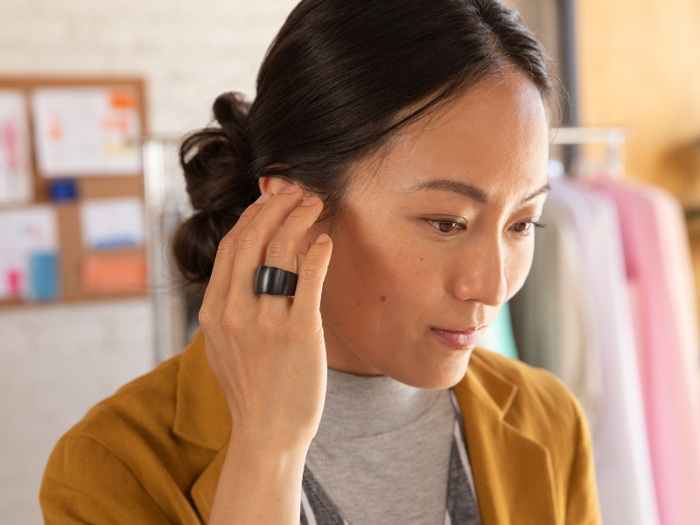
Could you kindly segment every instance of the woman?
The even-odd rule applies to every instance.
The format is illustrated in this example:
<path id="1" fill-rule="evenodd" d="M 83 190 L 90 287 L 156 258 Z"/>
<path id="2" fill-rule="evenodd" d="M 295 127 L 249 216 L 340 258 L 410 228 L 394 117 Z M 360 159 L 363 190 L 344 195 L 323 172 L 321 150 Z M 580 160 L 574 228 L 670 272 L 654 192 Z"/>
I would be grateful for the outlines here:
<path id="1" fill-rule="evenodd" d="M 372 523 L 599 524 L 589 433 L 577 402 L 554 376 L 474 347 L 501 307 L 522 286 L 532 261 L 535 229 L 547 192 L 548 123 L 545 108 L 551 92 L 542 49 L 513 13 L 496 0 L 303 0 L 289 16 L 261 65 L 256 100 L 249 106 L 236 94 L 221 95 L 213 106 L 218 125 L 191 135 L 183 144 L 181 157 L 195 213 L 176 233 L 175 256 L 186 278 L 206 285 L 199 332 L 186 350 L 98 405 L 56 445 L 45 474 L 40 497 L 47 523 L 298 524 Z M 278 276 L 289 280 L 283 290 L 268 287 Z"/>

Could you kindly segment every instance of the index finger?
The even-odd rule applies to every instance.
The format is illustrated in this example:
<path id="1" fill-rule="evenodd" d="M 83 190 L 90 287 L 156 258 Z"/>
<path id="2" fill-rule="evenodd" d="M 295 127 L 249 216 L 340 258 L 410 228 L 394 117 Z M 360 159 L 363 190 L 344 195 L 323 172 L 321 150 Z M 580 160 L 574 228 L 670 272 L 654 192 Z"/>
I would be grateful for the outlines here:
<path id="1" fill-rule="evenodd" d="M 211 276 L 205 293 L 205 297 L 208 295 L 217 299 L 225 298 L 228 294 L 231 282 L 234 263 L 237 248 L 237 244 L 240 234 L 251 221 L 258 215 L 264 204 L 271 196 L 272 192 L 265 192 L 252 204 L 243 212 L 238 220 L 231 230 L 223 237 L 219 244 Z"/>

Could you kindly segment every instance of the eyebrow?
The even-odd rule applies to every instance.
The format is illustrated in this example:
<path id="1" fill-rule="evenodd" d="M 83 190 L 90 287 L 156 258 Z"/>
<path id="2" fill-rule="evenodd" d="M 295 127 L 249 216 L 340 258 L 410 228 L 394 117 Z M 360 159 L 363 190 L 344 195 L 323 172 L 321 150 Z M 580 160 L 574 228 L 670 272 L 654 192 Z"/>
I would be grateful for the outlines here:
<path id="1" fill-rule="evenodd" d="M 409 193 L 426 190 L 436 190 L 453 192 L 467 197 L 475 201 L 480 204 L 487 205 L 489 201 L 488 195 L 482 190 L 472 185 L 459 181 L 448 179 L 439 179 L 422 182 L 406 191 Z M 523 204 L 552 189 L 548 183 L 520 201 L 519 204 Z"/>

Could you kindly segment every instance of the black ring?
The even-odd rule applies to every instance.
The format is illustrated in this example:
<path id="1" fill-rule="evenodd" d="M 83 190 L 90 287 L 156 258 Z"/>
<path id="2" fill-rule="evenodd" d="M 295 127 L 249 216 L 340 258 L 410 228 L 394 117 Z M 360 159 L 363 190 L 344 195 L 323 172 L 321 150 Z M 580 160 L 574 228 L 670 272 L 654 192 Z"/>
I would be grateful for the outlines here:
<path id="1" fill-rule="evenodd" d="M 297 283 L 298 274 L 275 267 L 264 265 L 259 265 L 256 270 L 254 280 L 254 289 L 255 293 L 273 295 L 294 296 Z"/>

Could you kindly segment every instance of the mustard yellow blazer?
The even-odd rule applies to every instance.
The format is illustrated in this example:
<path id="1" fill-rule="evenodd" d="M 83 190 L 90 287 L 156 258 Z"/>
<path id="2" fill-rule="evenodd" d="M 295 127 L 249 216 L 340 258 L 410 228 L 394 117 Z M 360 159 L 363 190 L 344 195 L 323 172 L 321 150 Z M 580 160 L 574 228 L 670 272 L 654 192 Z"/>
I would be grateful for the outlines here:
<path id="1" fill-rule="evenodd" d="M 183 353 L 163 363 L 150 372 L 121 388 L 115 395 L 98 404 L 58 442 L 49 459 L 39 494 L 46 524 L 178 524 L 191 525 L 207 523 L 231 433 L 231 420 L 225 398 L 206 361 L 203 336 L 200 331 Z M 584 525 L 601 524 L 589 433 L 579 405 L 562 383 L 549 373 L 477 348 L 473 353 L 465 378 L 454 388 L 463 416 L 482 525 Z"/>

